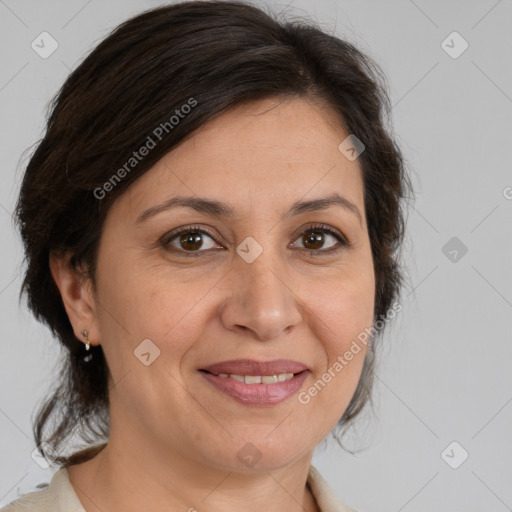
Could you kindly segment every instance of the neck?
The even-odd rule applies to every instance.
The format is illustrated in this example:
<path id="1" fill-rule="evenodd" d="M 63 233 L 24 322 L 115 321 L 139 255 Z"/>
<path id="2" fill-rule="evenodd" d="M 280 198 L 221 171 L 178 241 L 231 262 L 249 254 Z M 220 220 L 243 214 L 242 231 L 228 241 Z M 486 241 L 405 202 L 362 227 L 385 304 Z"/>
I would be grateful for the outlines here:
<path id="1" fill-rule="evenodd" d="M 245 473 L 203 465 L 189 459 L 185 460 L 176 453 L 162 455 L 162 450 L 152 450 L 151 445 L 139 443 L 116 443 L 112 436 L 110 442 L 96 457 L 82 464 L 70 466 L 68 470 L 71 482 L 86 512 L 121 511 L 126 512 L 147 509 L 149 504 L 152 511 L 157 512 L 170 510 L 224 512 L 244 510 L 259 512 L 264 509 L 270 512 L 286 510 L 292 512 L 319 512 L 315 500 L 306 483 L 312 454 L 285 468 Z"/>

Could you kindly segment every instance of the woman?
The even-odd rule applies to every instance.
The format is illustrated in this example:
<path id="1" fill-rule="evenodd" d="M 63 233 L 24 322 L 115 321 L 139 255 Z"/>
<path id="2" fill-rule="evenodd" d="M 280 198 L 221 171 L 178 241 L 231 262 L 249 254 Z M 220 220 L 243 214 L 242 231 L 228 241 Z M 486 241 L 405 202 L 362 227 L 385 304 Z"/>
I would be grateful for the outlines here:
<path id="1" fill-rule="evenodd" d="M 399 150 L 384 126 L 383 114 L 388 101 L 376 67 L 353 46 L 304 23 L 281 23 L 256 8 L 242 3 L 195 1 L 153 9 L 123 23 L 95 49 L 70 76 L 54 101 L 45 136 L 27 166 L 16 211 L 26 251 L 27 269 L 23 287 L 35 316 L 48 324 L 67 351 L 63 382 L 39 411 L 33 433 L 42 455 L 60 467 L 46 490 L 26 495 L 3 510 L 104 511 L 159 510 L 298 510 L 330 512 L 352 510 L 338 499 L 310 462 L 315 448 L 332 430 L 348 427 L 370 398 L 375 338 L 396 311 L 401 278 L 398 255 L 404 228 L 402 201 L 409 187 Z M 66 453 L 66 442 L 77 433 L 87 446 L 78 453 Z"/>

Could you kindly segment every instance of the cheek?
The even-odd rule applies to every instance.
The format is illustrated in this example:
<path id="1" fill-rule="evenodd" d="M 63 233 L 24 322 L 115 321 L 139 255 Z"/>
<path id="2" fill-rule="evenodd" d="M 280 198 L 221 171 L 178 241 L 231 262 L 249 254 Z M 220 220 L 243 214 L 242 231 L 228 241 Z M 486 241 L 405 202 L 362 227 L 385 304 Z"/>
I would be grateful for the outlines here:
<path id="1" fill-rule="evenodd" d="M 112 306 L 112 314 L 103 315 L 109 326 L 117 331 L 121 330 L 128 331 L 130 339 L 135 343 L 138 339 L 153 338 L 162 342 L 169 337 L 174 337 L 176 333 L 183 330 L 182 319 L 187 318 L 186 324 L 189 328 L 193 325 L 194 307 L 200 301 L 200 294 L 190 287 L 183 287 L 175 282 L 171 284 L 148 274 L 142 279 L 133 278 L 123 280 L 113 279 L 111 283 L 117 283 L 116 289 L 109 291 L 104 289 L 108 301 Z"/>
<path id="2" fill-rule="evenodd" d="M 149 351 L 151 360 L 165 359 L 167 365 L 178 365 L 182 354 L 187 348 L 187 337 L 184 332 L 184 325 L 180 320 L 185 317 L 189 332 L 191 326 L 197 325 L 192 318 L 194 314 L 194 305 L 199 301 L 194 290 L 174 283 L 172 285 L 156 273 L 138 267 L 133 261 L 125 263 L 122 259 L 116 258 L 116 265 L 98 265 L 98 287 L 97 291 L 98 317 L 103 347 L 114 380 L 130 371 L 142 371 L 145 367 L 137 357 L 138 352 L 144 353 Z M 145 348 L 149 350 L 141 352 Z"/>
<path id="3" fill-rule="evenodd" d="M 310 286 L 306 304 L 308 308 L 317 320 L 317 328 L 324 334 L 317 336 L 323 341 L 331 359 L 343 353 L 357 335 L 373 324 L 375 289 L 375 282 L 372 267 L 364 266 L 355 271 L 329 279 L 325 279 L 317 286 Z"/>
<path id="4" fill-rule="evenodd" d="M 200 318 L 201 308 L 197 306 L 205 292 L 200 286 L 174 282 L 146 269 L 137 271 L 136 265 L 130 265 L 130 272 L 120 266 L 104 270 L 103 288 L 97 293 L 105 307 L 100 308 L 100 325 L 103 347 L 118 399 L 130 404 L 130 408 L 138 411 L 139 417 L 165 421 L 160 416 L 163 402 L 170 407 L 178 407 L 185 417 L 189 406 L 187 394 L 181 391 L 186 386 L 180 368 L 185 356 L 199 337 L 205 320 Z"/>
<path id="5" fill-rule="evenodd" d="M 299 397 L 299 402 L 312 409 L 329 425 L 337 422 L 350 402 L 359 381 L 368 347 L 364 334 L 373 323 L 375 290 L 373 268 L 366 265 L 350 276 L 346 275 L 344 279 L 334 279 L 324 282 L 322 287 L 314 287 L 308 298 L 308 306 L 315 321 L 316 338 L 321 342 L 327 358 L 313 377 L 311 382 Z"/>

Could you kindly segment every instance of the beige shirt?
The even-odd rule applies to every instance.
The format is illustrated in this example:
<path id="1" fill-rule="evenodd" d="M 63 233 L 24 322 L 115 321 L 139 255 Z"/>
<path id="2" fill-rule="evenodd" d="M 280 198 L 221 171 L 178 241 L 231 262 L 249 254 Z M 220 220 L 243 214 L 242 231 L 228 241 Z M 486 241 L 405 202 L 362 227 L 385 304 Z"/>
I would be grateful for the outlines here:
<path id="1" fill-rule="evenodd" d="M 63 467 L 54 474 L 49 485 L 46 489 L 26 494 L 0 510 L 2 512 L 86 512 L 69 480 L 68 470 Z M 321 512 L 355 512 L 354 510 L 341 502 L 315 468 L 310 465 L 307 482 Z"/>

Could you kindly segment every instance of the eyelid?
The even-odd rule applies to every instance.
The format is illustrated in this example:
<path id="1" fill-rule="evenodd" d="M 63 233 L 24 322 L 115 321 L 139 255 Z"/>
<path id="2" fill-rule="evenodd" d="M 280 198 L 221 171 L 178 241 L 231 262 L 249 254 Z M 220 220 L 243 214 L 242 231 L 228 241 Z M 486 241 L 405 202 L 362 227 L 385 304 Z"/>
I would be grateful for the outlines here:
<path id="1" fill-rule="evenodd" d="M 338 239 L 340 243 L 346 246 L 353 245 L 344 234 L 340 231 L 332 226 L 321 223 L 313 223 L 300 228 L 298 232 L 295 236 L 296 238 L 300 236 L 309 231 L 313 231 L 317 230 L 325 232 L 333 236 Z M 328 252 L 325 250 L 319 250 L 316 252 Z M 309 252 L 315 252 L 310 250 Z"/>
<path id="2" fill-rule="evenodd" d="M 343 233 L 335 228 L 321 223 L 313 223 L 300 228 L 294 236 L 294 241 L 299 237 L 310 231 L 319 230 L 331 235 L 338 240 L 340 246 L 335 248 L 313 250 L 305 248 L 297 248 L 299 251 L 314 255 L 327 254 L 331 254 L 353 245 Z M 217 235 L 214 235 L 207 227 L 200 225 L 186 225 L 166 233 L 161 237 L 158 242 L 162 247 L 167 248 L 172 240 L 181 234 L 190 232 L 207 234 L 216 243 L 220 245 L 217 239 Z M 202 253 L 208 253 L 213 249 L 194 251 L 186 251 L 174 248 L 169 250 L 188 256 L 193 256 Z M 294 243 L 292 241 L 287 247 Z"/>
<path id="3" fill-rule="evenodd" d="M 199 233 L 203 233 L 209 235 L 218 245 L 219 243 L 217 240 L 218 234 L 217 236 L 210 232 L 209 229 L 201 225 L 187 225 L 175 229 L 168 232 L 163 235 L 159 240 L 159 244 L 165 247 L 165 246 L 169 245 L 170 241 L 172 240 L 181 234 L 189 232 Z M 181 251 L 186 252 L 191 253 L 191 251 Z M 206 252 L 204 251 L 196 251 L 199 252 Z"/>

